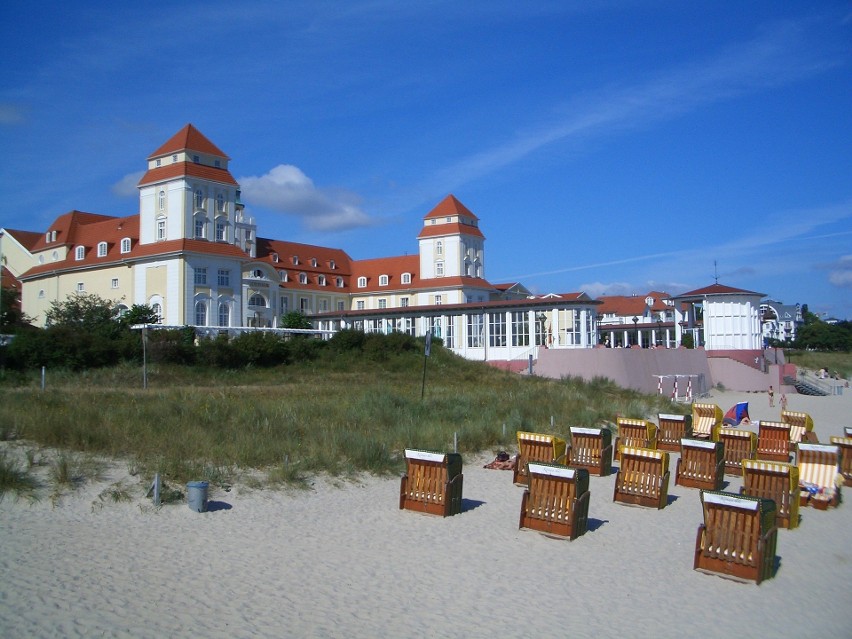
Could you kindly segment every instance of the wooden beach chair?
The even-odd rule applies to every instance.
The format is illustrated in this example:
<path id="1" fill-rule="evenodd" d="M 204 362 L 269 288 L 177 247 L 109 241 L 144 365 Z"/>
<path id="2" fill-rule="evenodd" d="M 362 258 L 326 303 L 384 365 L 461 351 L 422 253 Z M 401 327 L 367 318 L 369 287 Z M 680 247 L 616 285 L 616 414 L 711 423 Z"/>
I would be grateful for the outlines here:
<path id="1" fill-rule="evenodd" d="M 740 494 L 772 500 L 776 503 L 776 514 L 779 527 L 790 529 L 798 528 L 799 520 L 799 468 L 791 463 L 754 460 L 743 460 L 742 468 L 743 478 L 743 484 Z"/>
<path id="2" fill-rule="evenodd" d="M 565 465 L 567 442 L 563 439 L 552 435 L 519 431 L 516 435 L 518 446 L 518 456 L 513 475 L 513 483 L 521 485 L 527 485 L 527 478 L 526 467 L 529 462 L 539 462 Z"/>
<path id="3" fill-rule="evenodd" d="M 693 438 L 706 439 L 714 441 L 718 441 L 718 431 L 722 426 L 723 414 L 721 408 L 714 404 L 702 403 L 693 403 L 692 420 Z"/>
<path id="4" fill-rule="evenodd" d="M 737 495 L 732 493 L 701 491 L 704 523 L 699 526 L 696 543 L 693 569 L 743 581 L 754 581 L 759 585 L 763 580 L 773 577 L 777 543 L 776 506 L 772 500 Z"/>
<path id="5" fill-rule="evenodd" d="M 839 505 L 840 497 L 840 485 L 843 479 L 838 470 L 839 464 L 839 447 L 835 445 L 799 443 L 797 447 L 797 465 L 799 469 L 800 504 L 804 506 L 811 506 L 822 510 Z"/>
<path id="6" fill-rule="evenodd" d="M 585 468 L 591 475 L 604 476 L 611 474 L 613 454 L 612 435 L 610 429 L 600 428 L 570 427 L 571 445 L 568 450 L 568 465 L 572 467 Z"/>
<path id="7" fill-rule="evenodd" d="M 683 415 L 658 413 L 657 448 L 662 450 L 666 450 L 672 452 L 678 452 L 682 449 L 680 440 L 685 437 L 692 438 L 692 415 Z"/>
<path id="8" fill-rule="evenodd" d="M 676 467 L 675 484 L 683 486 L 716 491 L 721 490 L 725 471 L 724 444 L 720 442 L 683 438 L 681 442 L 681 455 Z"/>
<path id="9" fill-rule="evenodd" d="M 790 437 L 790 448 L 791 452 L 795 450 L 796 445 L 801 442 L 808 443 L 817 443 L 818 439 L 816 435 L 813 431 L 814 423 L 812 417 L 808 414 L 804 412 L 782 410 L 781 415 L 781 422 L 791 424 Z"/>
<path id="10" fill-rule="evenodd" d="M 773 461 L 788 462 L 790 458 L 791 424 L 781 422 L 760 420 L 758 424 L 758 439 L 756 455 L 757 459 Z"/>
<path id="11" fill-rule="evenodd" d="M 589 489 L 589 474 L 587 470 L 579 468 L 571 468 L 561 465 L 530 462 L 527 467 L 529 486 L 524 492 L 522 499 L 519 523 L 519 528 L 527 528 L 551 535 L 573 539 L 584 533 L 587 529 L 590 494 Z"/>
<path id="12" fill-rule="evenodd" d="M 668 452 L 651 449 L 628 447 L 621 447 L 621 464 L 616 476 L 613 501 L 627 504 L 645 506 L 660 509 L 664 508 L 667 502 L 669 481 L 670 477 Z"/>
<path id="13" fill-rule="evenodd" d="M 615 445 L 616 454 L 616 458 L 620 459 L 619 449 L 624 446 L 638 448 L 657 449 L 657 427 L 652 422 L 642 419 L 623 418 L 619 417 L 617 420 L 618 434 Z"/>
<path id="14" fill-rule="evenodd" d="M 830 439 L 831 444 L 838 447 L 840 456 L 840 472 L 843 478 L 846 486 L 852 486 L 852 437 L 842 437 L 832 436 Z"/>
<path id="15" fill-rule="evenodd" d="M 745 459 L 755 459 L 756 451 L 756 434 L 747 430 L 723 428 L 718 431 L 719 435 L 719 439 L 724 445 L 725 470 L 726 474 L 740 475 L 741 471 L 741 462 Z"/>
<path id="16" fill-rule="evenodd" d="M 401 480 L 399 508 L 437 515 L 445 517 L 461 513 L 463 477 L 462 470 L 462 459 L 460 454 L 406 449 L 405 454 L 407 471 Z"/>

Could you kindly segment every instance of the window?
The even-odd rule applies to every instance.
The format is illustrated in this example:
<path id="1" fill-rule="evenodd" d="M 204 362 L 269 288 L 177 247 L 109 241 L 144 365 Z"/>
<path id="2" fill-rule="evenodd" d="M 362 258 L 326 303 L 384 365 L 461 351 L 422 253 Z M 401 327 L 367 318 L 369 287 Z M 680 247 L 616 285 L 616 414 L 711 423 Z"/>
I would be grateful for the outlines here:
<path id="1" fill-rule="evenodd" d="M 438 261 L 436 264 L 436 276 L 439 277 L 443 277 L 444 273 L 444 265 L 443 261 Z"/>
<path id="2" fill-rule="evenodd" d="M 435 295 L 435 305 L 442 305 L 442 295 Z"/>
<path id="3" fill-rule="evenodd" d="M 272 253 L 271 255 L 271 259 L 273 263 L 278 263 L 279 259 L 279 257 L 277 253 Z"/>
<path id="4" fill-rule="evenodd" d="M 223 194 L 219 193 L 221 194 L 218 194 L 216 199 L 217 205 L 217 212 L 221 213 L 226 211 L 225 210 L 225 202 Z"/>
<path id="5" fill-rule="evenodd" d="M 194 268 L 194 285 L 207 285 L 207 267 Z"/>
<path id="6" fill-rule="evenodd" d="M 131 242 L 129 238 L 123 238 L 121 241 L 120 249 L 121 253 L 126 253 L 130 252 L 131 246 Z"/>
<path id="7" fill-rule="evenodd" d="M 165 219 L 159 219 L 157 222 L 157 240 L 162 241 L 166 239 L 166 223 Z"/>
<path id="8" fill-rule="evenodd" d="M 160 303 L 155 303 L 150 306 L 155 317 L 155 323 L 162 323 L 162 307 Z"/>
<path id="9" fill-rule="evenodd" d="M 484 319 L 482 314 L 472 314 L 467 316 L 467 337 L 468 347 L 482 347 L 483 345 Z"/>
<path id="10" fill-rule="evenodd" d="M 164 190 L 160 190 L 158 196 L 158 206 L 160 211 L 166 210 L 165 209 L 165 192 Z"/>
<path id="11" fill-rule="evenodd" d="M 315 258 L 311 258 L 310 262 L 312 267 L 317 267 L 317 259 Z"/>
<path id="12" fill-rule="evenodd" d="M 56 241 L 57 237 L 57 231 L 55 230 L 54 229 L 51 233 L 51 241 L 54 242 Z"/>
<path id="13" fill-rule="evenodd" d="M 303 285 L 308 283 L 308 277 L 306 273 L 300 273 L 299 276 L 299 283 Z"/>
<path id="14" fill-rule="evenodd" d="M 221 220 L 217 220 L 215 226 L 215 235 L 216 241 L 225 241 L 226 239 L 225 226 L 225 222 Z"/>
<path id="15" fill-rule="evenodd" d="M 341 300 L 337 302 L 337 310 L 340 311 L 344 311 L 345 309 L 345 302 Z"/>
<path id="16" fill-rule="evenodd" d="M 378 307 L 379 309 L 383 309 L 387 308 L 387 300 L 384 298 L 380 298 L 378 301 Z"/>
<path id="17" fill-rule="evenodd" d="M 299 257 L 296 255 L 295 254 L 292 258 L 292 262 L 294 265 L 298 265 L 299 263 Z"/>
<path id="18" fill-rule="evenodd" d="M 228 304 L 223 302 L 219 304 L 218 311 L 218 325 L 221 327 L 225 327 L 229 326 L 229 316 L 230 316 Z"/>
<path id="19" fill-rule="evenodd" d="M 85 290 L 84 283 L 80 282 L 78 282 L 76 286 L 76 291 L 78 292 L 82 292 Z"/>
<path id="20" fill-rule="evenodd" d="M 114 289 L 118 289 L 119 287 L 119 279 L 117 278 L 112 278 L 111 281 L 111 288 Z"/>
<path id="21" fill-rule="evenodd" d="M 300 300 L 300 310 L 302 313 L 306 313 L 310 312 L 311 308 L 310 303 L 310 299 L 303 296 Z"/>
<path id="22" fill-rule="evenodd" d="M 497 347 L 506 346 L 506 315 L 502 312 L 497 313 L 489 313 L 489 342 L 491 347 Z"/>
<path id="23" fill-rule="evenodd" d="M 343 288 L 344 286 L 344 279 L 341 277 L 337 277 L 335 281 L 338 288 Z"/>
<path id="24" fill-rule="evenodd" d="M 204 209 L 204 199 L 203 190 L 199 189 L 195 191 L 195 207 L 198 209 Z"/>
<path id="25" fill-rule="evenodd" d="M 193 155 L 193 161 L 196 165 L 197 164 L 200 162 L 200 158 L 199 155 Z"/>
<path id="26" fill-rule="evenodd" d="M 401 277 L 401 283 L 404 284 L 411 284 L 411 274 L 409 273 L 403 273 Z"/>
<path id="27" fill-rule="evenodd" d="M 442 241 L 437 241 L 436 244 L 436 254 L 440 256 L 441 255 L 443 255 L 443 245 Z"/>
<path id="28" fill-rule="evenodd" d="M 321 286 L 326 286 L 327 284 L 327 280 L 325 275 L 321 274 L 318 277 L 318 284 Z"/>
<path id="29" fill-rule="evenodd" d="M 45 292 L 42 288 L 38 293 L 38 297 L 39 299 L 43 299 L 45 296 Z"/>
<path id="30" fill-rule="evenodd" d="M 220 168 L 221 166 L 221 162 L 219 159 L 215 159 L 217 160 L 214 160 L 214 165 L 216 168 Z"/>
<path id="31" fill-rule="evenodd" d="M 266 307 L 267 305 L 266 300 L 263 295 L 259 294 L 253 294 L 249 299 L 249 306 L 262 307 Z"/>
<path id="32" fill-rule="evenodd" d="M 230 271 L 227 269 L 218 269 L 217 274 L 217 285 L 221 287 L 230 287 Z"/>
<path id="33" fill-rule="evenodd" d="M 407 297 L 402 297 L 400 301 L 401 305 L 401 307 L 408 307 L 409 305 L 409 298 Z"/>
<path id="34" fill-rule="evenodd" d="M 51 240 L 51 234 L 49 231 L 46 233 L 45 240 L 46 242 L 50 242 Z"/>
<path id="35" fill-rule="evenodd" d="M 331 270 L 335 270 L 336 268 L 336 264 L 334 260 L 330 260 L 329 263 L 329 267 Z"/>
<path id="36" fill-rule="evenodd" d="M 161 165 L 161 159 L 157 158 L 155 162 L 156 167 L 160 167 Z"/>
<path id="37" fill-rule="evenodd" d="M 279 303 L 280 307 L 280 314 L 285 315 L 288 311 L 289 304 L 287 296 L 282 296 Z"/>
<path id="38" fill-rule="evenodd" d="M 388 275 L 383 274 L 379 276 L 379 285 L 382 286 L 387 286 L 388 284 Z"/>
<path id="39" fill-rule="evenodd" d="M 85 257 L 85 247 L 81 246 L 77 246 L 75 250 L 75 259 L 78 260 L 83 260 Z"/>
<path id="40" fill-rule="evenodd" d="M 172 157 L 172 161 L 173 163 L 178 161 L 178 156 L 177 154 L 173 154 Z"/>
<path id="41" fill-rule="evenodd" d="M 283 271 L 279 271 L 279 274 L 282 282 L 287 282 L 289 281 L 289 277 L 287 271 L 281 270 Z"/>
<path id="42" fill-rule="evenodd" d="M 205 222 L 204 218 L 195 218 L 194 229 L 194 235 L 196 239 L 204 239 Z"/>
<path id="43" fill-rule="evenodd" d="M 511 321 L 512 343 L 513 346 L 529 346 L 529 316 L 527 311 L 513 311 Z"/>
<path id="44" fill-rule="evenodd" d="M 319 301 L 319 311 L 322 312 L 326 312 L 330 309 L 328 307 L 329 303 L 327 299 L 323 299 Z"/>
<path id="45" fill-rule="evenodd" d="M 260 269 L 255 269 L 251 271 L 251 277 L 255 279 L 264 279 L 264 274 L 262 270 Z"/>
<path id="46" fill-rule="evenodd" d="M 207 318 L 206 306 L 204 302 L 198 301 L 195 306 L 195 324 L 199 326 L 205 326 L 207 323 L 206 317 Z"/>
<path id="47" fill-rule="evenodd" d="M 364 310 L 365 308 L 365 302 L 362 300 L 360 300 L 356 302 L 356 309 L 359 310 Z"/>
<path id="48" fill-rule="evenodd" d="M 367 278 L 363 276 L 362 276 L 358 278 L 357 283 L 358 288 L 365 288 L 367 285 Z"/>

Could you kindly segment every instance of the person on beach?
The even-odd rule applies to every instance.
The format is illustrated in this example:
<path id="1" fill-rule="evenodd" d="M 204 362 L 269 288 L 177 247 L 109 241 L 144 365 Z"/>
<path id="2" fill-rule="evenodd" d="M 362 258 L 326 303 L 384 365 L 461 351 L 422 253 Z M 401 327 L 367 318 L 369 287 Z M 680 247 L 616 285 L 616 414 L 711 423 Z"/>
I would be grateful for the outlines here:
<path id="1" fill-rule="evenodd" d="M 773 386 L 770 386 L 768 391 L 769 405 L 770 407 L 774 407 L 774 391 Z"/>
<path id="2" fill-rule="evenodd" d="M 780 398 L 780 403 L 781 409 L 782 411 L 786 411 L 787 407 L 787 398 L 785 393 L 782 393 L 782 394 Z"/>

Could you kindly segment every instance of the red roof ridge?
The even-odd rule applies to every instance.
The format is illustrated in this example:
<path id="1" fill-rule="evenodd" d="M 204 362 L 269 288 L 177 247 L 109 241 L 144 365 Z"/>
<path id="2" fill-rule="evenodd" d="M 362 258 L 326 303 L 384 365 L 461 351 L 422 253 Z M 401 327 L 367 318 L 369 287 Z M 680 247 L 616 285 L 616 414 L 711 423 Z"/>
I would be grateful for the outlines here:
<path id="1" fill-rule="evenodd" d="M 426 219 L 437 217 L 445 217 L 451 215 L 464 215 L 476 220 L 480 219 L 474 214 L 452 194 L 449 194 L 428 213 L 423 217 Z"/>
<path id="2" fill-rule="evenodd" d="M 188 123 L 148 157 L 149 160 L 154 158 L 184 150 L 192 150 L 219 156 L 226 159 L 231 159 L 205 136 L 192 124 Z"/>

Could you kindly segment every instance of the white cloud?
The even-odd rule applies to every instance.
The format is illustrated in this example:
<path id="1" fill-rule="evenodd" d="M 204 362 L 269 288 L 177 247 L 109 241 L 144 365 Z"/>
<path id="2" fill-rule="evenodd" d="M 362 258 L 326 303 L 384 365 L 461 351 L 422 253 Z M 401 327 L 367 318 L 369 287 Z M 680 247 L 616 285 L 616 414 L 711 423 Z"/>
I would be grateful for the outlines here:
<path id="1" fill-rule="evenodd" d="M 357 195 L 348 191 L 317 188 L 311 179 L 296 166 L 283 164 L 272 168 L 266 175 L 239 178 L 245 202 L 254 206 L 266 208 L 276 212 L 301 218 L 303 223 L 308 229 L 318 231 L 334 231 L 373 225 L 376 222 L 358 207 L 359 199 Z"/>
<path id="2" fill-rule="evenodd" d="M 113 185 L 111 189 L 114 194 L 123 197 L 138 197 L 139 190 L 138 192 L 137 186 L 145 171 L 139 171 L 126 175 Z"/>
<path id="3" fill-rule="evenodd" d="M 846 288 L 852 288 L 852 255 L 847 255 L 841 257 L 838 261 L 832 268 L 829 273 L 829 282 L 836 286 Z"/>

